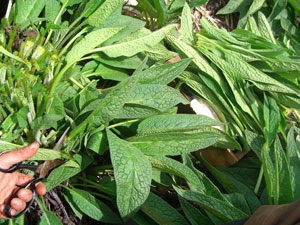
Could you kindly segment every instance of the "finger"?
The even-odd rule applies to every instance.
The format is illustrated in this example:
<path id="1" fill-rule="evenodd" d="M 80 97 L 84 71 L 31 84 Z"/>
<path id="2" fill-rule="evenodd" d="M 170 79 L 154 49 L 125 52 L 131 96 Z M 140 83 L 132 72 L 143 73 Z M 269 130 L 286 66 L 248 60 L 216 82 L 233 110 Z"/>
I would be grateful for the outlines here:
<path id="1" fill-rule="evenodd" d="M 15 164 L 23 161 L 30 158 L 37 152 L 39 148 L 39 144 L 36 142 L 35 142 L 30 145 L 20 149 L 13 151 L 8 152 L 1 155 L 0 160 L 0 167 L 4 169 L 8 169 L 11 166 Z"/>
<path id="2" fill-rule="evenodd" d="M 18 172 L 14 172 L 14 175 L 18 176 L 17 177 L 16 185 L 22 186 L 25 185 L 33 179 L 32 177 L 22 173 Z"/>
<path id="3" fill-rule="evenodd" d="M 1 204 L 0 207 L 0 219 L 10 219 L 6 216 L 5 211 L 5 207 L 7 207 L 3 204 Z M 16 210 L 15 209 L 11 209 L 10 214 L 12 216 L 16 215 Z"/>
<path id="4" fill-rule="evenodd" d="M 22 200 L 26 202 L 29 202 L 32 198 L 32 192 L 28 189 L 24 189 L 24 188 L 20 190 L 19 190 L 17 194 L 17 197 Z"/>
<path id="5" fill-rule="evenodd" d="M 36 184 L 36 193 L 39 195 L 45 195 L 46 193 L 46 186 L 42 183 L 40 182 Z"/>
<path id="6" fill-rule="evenodd" d="M 13 198 L 11 201 L 11 207 L 17 211 L 21 211 L 25 209 L 26 205 L 25 201 L 22 200 L 18 198 Z"/>

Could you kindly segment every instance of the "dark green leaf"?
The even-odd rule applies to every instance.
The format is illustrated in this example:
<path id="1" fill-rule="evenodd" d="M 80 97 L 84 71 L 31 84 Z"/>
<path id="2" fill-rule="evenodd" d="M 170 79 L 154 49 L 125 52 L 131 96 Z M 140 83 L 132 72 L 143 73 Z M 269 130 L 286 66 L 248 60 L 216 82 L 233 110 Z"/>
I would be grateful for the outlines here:
<path id="1" fill-rule="evenodd" d="M 123 2 L 123 0 L 106 0 L 95 12 L 88 17 L 88 21 L 89 25 L 94 26 L 98 26 L 105 22 L 109 17 L 111 15 L 119 8 L 122 6 Z"/>
<path id="2" fill-rule="evenodd" d="M 121 223 L 121 219 L 106 205 L 88 192 L 80 189 L 72 189 L 68 188 L 67 190 L 70 197 L 74 203 L 80 210 L 81 211 L 90 217 L 98 221 L 101 221 L 107 223 Z"/>
<path id="3" fill-rule="evenodd" d="M 150 193 L 150 194 L 146 201 L 142 207 L 141 210 L 145 213 L 151 218 L 159 224 L 162 225 L 168 224 L 181 225 L 188 225 L 188 223 L 182 215 L 174 208 L 161 198 L 158 196 L 152 193 Z"/>
<path id="4" fill-rule="evenodd" d="M 197 209 L 191 204 L 183 198 L 179 196 L 179 201 L 182 208 L 184 212 L 184 213 L 192 225 L 201 225 L 199 224 L 211 225 L 213 224 L 209 219 L 208 217 L 204 215 Z"/>
<path id="5" fill-rule="evenodd" d="M 44 209 L 43 214 L 41 218 L 41 220 L 39 224 L 40 225 L 62 225 L 62 223 L 59 219 L 55 214 L 55 213 L 52 212 L 47 210 L 45 210 Z"/>
<path id="6" fill-rule="evenodd" d="M 141 77 L 140 75 L 139 83 L 146 84 L 168 84 L 180 75 L 186 68 L 190 63 L 193 59 L 183 59 L 179 61 L 174 63 L 163 65 L 154 66 L 142 72 Z"/>
<path id="7" fill-rule="evenodd" d="M 266 94 L 264 97 L 264 108 L 263 106 L 264 112 L 264 136 L 267 142 L 267 145 L 269 145 L 269 147 L 275 138 L 278 131 L 279 126 L 281 117 L 280 118 L 280 113 L 279 108 L 276 102 L 272 97 L 268 97 Z"/>
<path id="8" fill-rule="evenodd" d="M 201 193 L 192 191 L 184 190 L 174 187 L 174 188 L 179 195 L 184 198 L 188 200 L 193 201 L 204 209 L 208 211 L 213 214 L 219 218 L 224 222 L 226 222 L 245 217 L 247 217 L 247 214 L 236 208 L 227 202 L 222 201 L 206 195 Z"/>

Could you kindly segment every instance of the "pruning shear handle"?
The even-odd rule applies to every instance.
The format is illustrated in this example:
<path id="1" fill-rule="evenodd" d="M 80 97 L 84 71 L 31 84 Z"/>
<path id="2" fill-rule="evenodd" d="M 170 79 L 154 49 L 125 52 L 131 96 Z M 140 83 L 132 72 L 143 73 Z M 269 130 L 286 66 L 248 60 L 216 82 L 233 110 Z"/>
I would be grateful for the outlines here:
<path id="1" fill-rule="evenodd" d="M 36 186 L 35 188 L 36 183 L 37 183 L 43 179 L 41 178 L 35 178 L 24 185 L 19 187 L 10 198 L 8 201 L 8 202 L 5 207 L 5 215 L 9 218 L 16 218 L 24 214 L 29 208 L 32 204 L 34 200 L 36 192 Z M 11 209 L 12 211 L 11 203 L 12 199 L 17 197 L 17 194 L 20 189 L 24 189 L 23 188 L 28 189 L 26 188 L 30 188 L 32 192 L 32 197 L 30 201 L 26 202 L 26 206 L 24 210 L 21 211 L 15 215 L 11 215 Z M 0 168 L 0 172 L 7 173 L 11 173 L 16 171 L 20 169 L 28 169 L 34 171 L 38 170 L 38 166 L 34 165 L 26 164 L 24 164 L 21 162 L 11 166 L 10 168 L 6 169 L 4 169 Z M 3 151 L 0 155 L 4 153 Z"/>

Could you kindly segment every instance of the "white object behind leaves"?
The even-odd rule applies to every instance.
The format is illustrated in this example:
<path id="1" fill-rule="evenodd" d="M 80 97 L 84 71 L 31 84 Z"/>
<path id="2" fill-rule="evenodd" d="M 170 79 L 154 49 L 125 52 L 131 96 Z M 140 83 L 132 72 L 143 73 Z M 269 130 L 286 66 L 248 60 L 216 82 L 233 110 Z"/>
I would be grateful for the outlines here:
<path id="1" fill-rule="evenodd" d="M 209 104 L 203 100 L 201 99 L 195 98 L 191 100 L 190 105 L 191 107 L 197 115 L 198 114 L 204 115 L 208 117 L 209 117 L 218 121 L 220 121 L 216 114 Z M 213 126 L 216 128 L 220 130 L 225 131 L 224 126 Z"/>

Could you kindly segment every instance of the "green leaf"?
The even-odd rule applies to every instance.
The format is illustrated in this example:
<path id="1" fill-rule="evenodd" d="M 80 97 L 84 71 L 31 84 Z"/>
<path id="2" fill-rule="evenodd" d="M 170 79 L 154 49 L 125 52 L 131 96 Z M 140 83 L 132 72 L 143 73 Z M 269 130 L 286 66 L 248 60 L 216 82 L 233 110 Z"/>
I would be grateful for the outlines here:
<path id="1" fill-rule="evenodd" d="M 123 0 L 106 0 L 94 13 L 89 16 L 87 22 L 88 20 L 89 25 L 94 26 L 98 26 L 100 25 L 107 20 L 109 16 L 113 14 L 116 10 L 122 6 L 123 2 Z"/>
<path id="2" fill-rule="evenodd" d="M 264 95 L 264 108 L 263 106 L 264 112 L 264 136 L 267 142 L 268 143 L 266 144 L 270 146 L 277 134 L 281 118 L 279 108 L 276 102 L 272 97 L 268 97 L 267 95 Z"/>
<path id="3" fill-rule="evenodd" d="M 88 74 L 87 77 L 93 76 L 94 77 L 100 76 L 104 79 L 110 80 L 121 81 L 122 81 L 128 78 L 128 74 L 124 71 L 120 70 L 122 69 L 117 69 L 104 64 L 100 64 L 97 68 L 96 71 L 91 74 Z"/>
<path id="4" fill-rule="evenodd" d="M 77 154 L 73 156 L 76 161 L 80 166 L 81 167 L 69 167 L 64 165 L 64 164 L 58 167 L 51 171 L 48 177 L 42 182 L 45 184 L 47 191 L 49 191 L 54 188 L 62 182 L 74 176 L 86 168 L 93 160 L 93 159 L 89 157 L 86 153 L 82 153 L 82 155 Z M 68 161 L 65 164 L 66 164 L 70 161 Z"/>
<path id="5" fill-rule="evenodd" d="M 146 157 L 148 158 L 152 165 L 152 167 L 162 171 L 171 175 L 175 175 L 184 178 L 185 180 L 199 189 L 204 191 L 205 189 L 204 185 L 198 177 L 190 168 L 175 160 L 167 157 L 161 156 L 157 156 L 153 157 L 151 156 Z"/>
<path id="6" fill-rule="evenodd" d="M 208 211 L 213 214 L 219 218 L 224 222 L 226 222 L 238 219 L 249 216 L 240 210 L 234 207 L 227 202 L 222 201 L 206 195 L 201 193 L 192 191 L 184 190 L 174 187 L 175 191 L 182 197 L 190 201 L 193 201 L 204 209 Z"/>
<path id="7" fill-rule="evenodd" d="M 197 176 L 199 181 L 200 181 L 201 185 L 193 186 L 192 187 L 189 183 L 189 187 L 192 189 L 190 190 L 202 192 L 217 199 L 224 201 L 228 201 L 227 200 L 215 184 L 202 172 L 196 168 L 194 166 L 191 159 L 188 156 L 188 154 L 183 154 L 182 156 L 184 165 L 185 165 L 191 169 Z M 204 185 L 204 189 L 203 187 Z"/>
<path id="8" fill-rule="evenodd" d="M 201 157 L 200 159 L 201 161 L 209 171 L 217 180 L 223 187 L 228 193 L 238 193 L 243 194 L 248 204 L 251 209 L 252 213 L 256 211 L 259 207 L 260 203 L 254 192 L 247 187 L 244 183 L 242 183 L 235 179 L 231 176 L 220 171 L 212 166 L 200 155 Z"/>
<path id="9" fill-rule="evenodd" d="M 105 150 L 107 149 L 107 139 L 106 135 L 102 132 L 98 132 L 94 134 L 93 134 L 89 139 L 86 147 L 92 150 L 98 154 L 101 155 L 103 155 Z"/>
<path id="10" fill-rule="evenodd" d="M 154 66 L 142 72 L 139 81 L 139 83 L 146 84 L 159 84 L 163 85 L 164 84 L 168 84 L 176 78 L 185 70 L 192 60 L 192 59 L 187 58 L 189 59 L 183 59 L 177 62 L 169 64 L 165 64 L 156 66 Z"/>
<path id="11" fill-rule="evenodd" d="M 56 215 L 56 214 L 52 212 L 47 210 L 43 210 L 43 214 L 41 218 L 41 220 L 39 224 L 40 225 L 62 225 L 62 223 Z"/>
<path id="12" fill-rule="evenodd" d="M 124 28 L 102 28 L 104 29 L 99 29 L 91 32 L 89 33 L 73 47 L 72 48 L 68 53 L 66 57 L 66 60 L 68 64 L 70 64 L 74 63 L 80 59 L 80 58 L 89 53 L 96 47 L 100 45 L 102 43 L 115 35 L 123 29 Z"/>
<path id="13" fill-rule="evenodd" d="M 265 0 L 253 0 L 253 1 L 248 11 L 246 16 L 249 16 L 253 14 L 259 10 L 263 5 L 265 2 Z"/>
<path id="14" fill-rule="evenodd" d="M 27 65 L 29 69 L 30 67 L 27 63 L 17 56 L 16 56 L 8 51 L 2 46 L 0 46 L 0 53 L 1 53 L 8 56 L 9 57 L 17 61 Z"/>
<path id="15" fill-rule="evenodd" d="M 128 119 L 141 118 L 157 114 L 161 114 L 161 111 L 158 110 L 147 106 L 136 104 L 125 104 L 121 110 L 120 109 L 118 116 L 117 114 L 116 118 L 121 119 Z"/>
<path id="16" fill-rule="evenodd" d="M 179 132 L 195 130 L 208 126 L 215 126 L 222 125 L 222 123 L 203 115 L 183 114 L 177 114 L 173 115 L 159 115 L 150 117 L 142 121 L 139 125 L 137 131 L 138 135 L 142 135 L 160 133 L 175 132 Z"/>
<path id="17" fill-rule="evenodd" d="M 45 6 L 46 2 L 46 0 L 25 0 L 27 1 L 21 0 L 17 0 L 16 3 L 16 12 L 15 22 L 16 24 L 20 24 L 25 21 L 28 20 L 33 20 L 37 19 L 41 12 Z"/>
<path id="18" fill-rule="evenodd" d="M 279 202 L 279 204 L 284 204 L 292 202 L 294 199 L 292 188 L 290 171 L 286 157 L 283 149 L 280 143 L 280 141 L 278 137 L 276 137 L 274 144 L 274 150 L 275 152 L 274 157 L 276 173 L 276 190 L 278 190 Z"/>
<path id="19" fill-rule="evenodd" d="M 193 26 L 192 15 L 191 10 L 188 4 L 185 2 L 182 13 L 181 24 L 181 26 L 182 40 L 188 44 L 192 45 L 194 42 L 194 37 Z"/>
<path id="20" fill-rule="evenodd" d="M 146 200 L 149 194 L 152 177 L 152 168 L 150 163 L 140 150 L 124 140 L 120 139 L 114 134 L 111 131 L 107 130 L 107 135 L 109 144 L 112 163 L 114 169 L 114 173 L 116 181 L 117 189 L 117 205 L 120 213 L 123 218 L 127 218 L 135 214 Z"/>
<path id="21" fill-rule="evenodd" d="M 62 159 L 66 158 L 66 154 L 61 151 L 57 151 L 49 149 L 43 148 L 39 148 L 38 152 L 32 157 L 28 160 L 49 160 Z M 19 149 L 24 147 L 26 146 L 18 145 L 0 140 L 0 152 L 8 150 L 14 150 Z"/>
<path id="22" fill-rule="evenodd" d="M 287 159 L 289 163 L 290 173 L 292 187 L 293 189 L 294 199 L 299 199 L 300 197 L 300 190 L 296 187 L 300 187 L 297 185 L 300 185 L 300 175 L 298 172 L 300 169 L 299 149 L 299 148 L 296 143 L 295 138 L 295 130 L 293 126 L 289 131 L 288 133 L 287 140 Z"/>
<path id="23" fill-rule="evenodd" d="M 252 150 L 253 150 L 257 157 L 261 160 L 262 150 L 265 143 L 265 139 L 257 134 L 249 130 L 246 130 L 245 133 L 246 138 L 247 142 Z"/>
<path id="24" fill-rule="evenodd" d="M 268 20 L 272 22 L 282 11 L 286 9 L 287 4 L 287 0 L 276 0 L 272 8 L 272 11 L 270 15 L 269 16 Z"/>
<path id="25" fill-rule="evenodd" d="M 162 111 L 164 111 L 180 103 L 182 103 L 187 104 L 188 102 L 181 93 L 177 90 L 165 85 L 153 84 L 137 84 L 134 89 L 130 96 L 126 102 L 128 104 L 138 104 L 143 105 Z"/>
<path id="26" fill-rule="evenodd" d="M 239 193 L 233 193 L 226 195 L 226 196 L 229 202 L 231 202 L 233 206 L 241 210 L 247 214 L 247 215 L 251 215 L 251 211 L 247 202 L 244 195 Z"/>
<path id="27" fill-rule="evenodd" d="M 213 224 L 209 219 L 208 217 L 204 215 L 197 209 L 191 204 L 183 198 L 179 196 L 179 201 L 182 208 L 184 212 L 184 213 L 192 225 L 198 225 L 202 224 L 209 225 L 213 225 Z"/>
<path id="28" fill-rule="evenodd" d="M 138 81 L 139 76 L 147 61 L 147 57 L 139 66 L 132 76 L 122 83 L 110 91 L 100 102 L 89 116 L 70 133 L 69 138 L 71 139 L 84 130 L 88 123 L 92 122 L 99 125 L 107 123 L 117 116 L 124 105 L 127 99 L 130 95 Z"/>
<path id="29" fill-rule="evenodd" d="M 196 151 L 205 148 L 214 144 L 222 137 L 217 132 L 190 131 L 192 132 L 175 132 L 159 133 L 140 136 L 130 138 L 129 140 L 131 144 L 140 149 L 144 154 L 151 155 L 182 155 L 180 154 Z"/>
<path id="30" fill-rule="evenodd" d="M 262 150 L 262 161 L 264 176 L 265 181 L 267 190 L 268 192 L 269 201 L 272 201 L 275 196 L 275 187 L 276 172 L 273 165 L 272 161 L 270 157 L 269 150 L 268 146 L 265 144 Z M 271 204 L 272 204 L 272 202 L 268 202 Z"/>
<path id="31" fill-rule="evenodd" d="M 53 127 L 55 123 L 62 119 L 63 119 L 64 116 L 60 115 L 52 114 L 48 114 L 41 117 L 39 117 L 32 121 L 31 126 L 32 129 L 37 129 L 44 130 Z"/>
<path id="32" fill-rule="evenodd" d="M 176 26 L 174 25 L 167 25 L 167 26 L 163 28 L 152 33 L 146 35 L 142 37 L 136 39 L 107 46 L 104 46 L 93 50 L 93 52 L 102 52 L 109 56 L 110 57 L 131 56 L 143 51 L 148 50 L 152 47 L 159 43 L 166 35 L 168 33 Z"/>
<path id="33" fill-rule="evenodd" d="M 248 0 L 230 0 L 226 5 L 226 6 L 222 8 L 222 9 L 217 12 L 217 14 L 230 14 L 235 12 L 239 12 L 242 9 L 250 5 L 252 1 Z"/>
<path id="34" fill-rule="evenodd" d="M 158 27 L 163 27 L 166 23 L 168 18 L 168 14 L 166 4 L 167 3 L 163 0 L 154 0 L 154 4 L 155 8 L 157 11 L 157 21 Z"/>
<path id="35" fill-rule="evenodd" d="M 88 192 L 80 189 L 74 189 L 68 188 L 64 186 L 67 190 L 70 197 L 76 206 L 84 213 L 95 220 L 107 223 L 121 223 L 121 219 L 106 205 L 98 199 L 97 199 L 92 195 Z"/>
<path id="36" fill-rule="evenodd" d="M 174 208 L 161 198 L 158 196 L 150 192 L 149 196 L 146 201 L 143 205 L 141 209 L 142 211 L 159 224 L 162 225 L 168 224 L 181 225 L 188 225 L 188 223 L 182 215 Z"/>
<path id="37" fill-rule="evenodd" d="M 276 41 L 274 36 L 270 25 L 267 19 L 263 13 L 259 11 L 258 14 L 258 28 L 262 37 L 266 38 L 267 40 L 271 40 L 272 42 L 272 43 L 276 44 Z"/>
<path id="38" fill-rule="evenodd" d="M 72 200 L 70 195 L 68 194 L 62 193 L 64 197 L 64 198 L 68 204 L 72 209 L 76 216 L 81 220 L 83 216 L 83 214 L 78 207 Z"/>
<path id="39" fill-rule="evenodd" d="M 49 21 L 54 22 L 55 19 L 58 14 L 61 7 L 60 2 L 56 0 L 48 0 L 46 1 L 45 10 L 45 18 Z"/>

